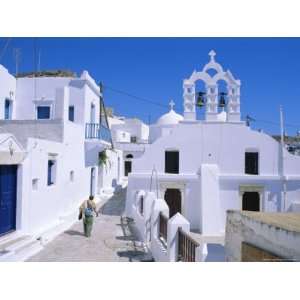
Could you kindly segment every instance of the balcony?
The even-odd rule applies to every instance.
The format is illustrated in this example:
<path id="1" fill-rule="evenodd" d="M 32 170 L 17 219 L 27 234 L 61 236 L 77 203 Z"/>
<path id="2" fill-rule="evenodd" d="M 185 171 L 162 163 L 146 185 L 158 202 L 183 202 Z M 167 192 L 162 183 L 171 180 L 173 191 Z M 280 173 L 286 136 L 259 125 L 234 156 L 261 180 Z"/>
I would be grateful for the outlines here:
<path id="1" fill-rule="evenodd" d="M 111 143 L 111 133 L 109 129 L 97 123 L 86 123 L 85 132 L 85 138 L 88 139 L 96 139 L 105 141 L 109 143 Z"/>

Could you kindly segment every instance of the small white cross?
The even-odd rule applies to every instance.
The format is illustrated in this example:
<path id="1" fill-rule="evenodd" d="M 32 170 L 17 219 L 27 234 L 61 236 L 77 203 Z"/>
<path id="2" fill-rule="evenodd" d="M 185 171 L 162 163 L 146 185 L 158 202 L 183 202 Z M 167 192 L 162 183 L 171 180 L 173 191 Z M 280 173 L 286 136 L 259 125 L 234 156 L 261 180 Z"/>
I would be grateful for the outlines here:
<path id="1" fill-rule="evenodd" d="M 214 56 L 215 58 L 216 52 L 213 50 L 212 49 L 209 53 L 209 54 L 211 61 L 214 61 Z"/>
<path id="2" fill-rule="evenodd" d="M 170 108 L 172 111 L 175 105 L 174 101 L 172 99 L 169 103 Z"/>

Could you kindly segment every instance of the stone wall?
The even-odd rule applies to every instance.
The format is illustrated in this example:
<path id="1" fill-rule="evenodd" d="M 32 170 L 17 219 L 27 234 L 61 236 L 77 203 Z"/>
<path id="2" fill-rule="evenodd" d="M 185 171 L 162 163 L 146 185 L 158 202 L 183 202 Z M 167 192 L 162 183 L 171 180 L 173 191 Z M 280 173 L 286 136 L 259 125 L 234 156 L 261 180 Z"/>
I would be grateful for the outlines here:
<path id="1" fill-rule="evenodd" d="M 226 261 L 242 261 L 242 243 L 244 242 L 272 254 L 285 260 L 300 261 L 300 214 L 294 213 L 265 213 L 257 212 L 235 211 L 229 210 L 227 213 L 226 232 L 225 247 L 225 257 Z"/>

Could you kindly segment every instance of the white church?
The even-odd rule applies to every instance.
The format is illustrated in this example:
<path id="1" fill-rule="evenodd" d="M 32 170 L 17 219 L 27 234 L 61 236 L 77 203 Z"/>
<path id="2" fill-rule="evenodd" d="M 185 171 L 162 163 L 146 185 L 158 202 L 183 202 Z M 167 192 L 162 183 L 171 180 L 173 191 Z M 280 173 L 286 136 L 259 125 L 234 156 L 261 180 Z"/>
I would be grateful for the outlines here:
<path id="1" fill-rule="evenodd" d="M 170 111 L 159 118 L 156 123 L 149 126 L 137 119 L 129 119 L 106 114 L 102 90 L 86 70 L 79 77 L 70 72 L 43 72 L 13 76 L 0 64 L 0 261 L 22 260 L 40 250 L 42 246 L 77 220 L 79 204 L 91 194 L 99 201 L 109 198 L 117 188 L 127 186 L 126 216 L 134 219 L 142 240 L 147 243 L 153 240 L 154 233 L 162 230 L 162 235 L 168 233 L 168 254 L 160 250 L 161 243 L 152 243 L 150 248 L 155 260 L 176 261 L 176 247 L 173 241 L 179 225 L 188 231 L 206 237 L 216 237 L 224 240 L 226 216 L 227 209 L 275 212 L 300 211 L 300 157 L 289 153 L 284 146 L 267 134 L 253 130 L 240 118 L 240 80 L 235 79 L 229 70 L 225 71 L 215 59 L 215 51 L 210 51 L 210 60 L 201 71 L 195 71 L 183 83 L 184 114 L 180 115 L 174 111 L 174 102 L 170 101 Z M 158 228 L 157 218 L 161 211 L 169 216 L 168 229 Z M 206 247 L 197 246 L 201 261 Z M 204 113 L 204 117 L 199 118 L 199 107 Z"/>
<path id="2" fill-rule="evenodd" d="M 27 244 L 32 245 L 32 252 L 40 250 L 35 243 L 37 238 L 48 240 L 72 224 L 78 218 L 78 207 L 90 194 L 94 195 L 97 201 L 103 198 L 111 196 L 115 188 L 123 184 L 124 165 L 122 151 L 113 147 L 109 125 L 104 106 L 101 89 L 86 70 L 78 77 L 71 73 L 55 72 L 21 75 L 16 77 L 11 74 L 0 64 L 0 260 L 8 260 L 10 255 L 15 255 L 16 249 L 21 248 Z M 1 252 L 2 243 L 9 245 Z M 16 260 L 23 260 L 21 253 Z"/>
<path id="3" fill-rule="evenodd" d="M 252 129 L 241 119 L 240 100 L 241 81 L 235 78 L 229 70 L 225 70 L 216 60 L 216 53 L 212 50 L 209 54 L 210 60 L 201 71 L 194 71 L 189 78 L 183 81 L 183 102 L 184 112 L 183 116 L 175 112 L 173 102 L 170 103 L 170 111 L 159 118 L 157 122 L 150 126 L 149 139 L 149 144 L 145 145 L 144 154 L 134 160 L 132 171 L 129 175 L 126 204 L 126 214 L 138 223 L 143 211 L 147 206 L 147 193 L 154 192 L 155 198 L 164 200 L 167 205 L 170 218 L 176 215 L 180 214 L 188 221 L 191 232 L 197 232 L 204 236 L 224 236 L 227 210 L 231 209 L 272 212 L 299 211 L 300 197 L 300 157 L 291 154 L 279 143 L 269 135 Z M 197 107 L 205 108 L 204 119 L 197 119 Z M 136 195 L 143 195 L 143 202 Z M 197 88 L 202 81 L 202 89 Z M 155 201 L 151 207 L 155 207 Z M 152 222 L 150 216 L 148 221 Z"/>

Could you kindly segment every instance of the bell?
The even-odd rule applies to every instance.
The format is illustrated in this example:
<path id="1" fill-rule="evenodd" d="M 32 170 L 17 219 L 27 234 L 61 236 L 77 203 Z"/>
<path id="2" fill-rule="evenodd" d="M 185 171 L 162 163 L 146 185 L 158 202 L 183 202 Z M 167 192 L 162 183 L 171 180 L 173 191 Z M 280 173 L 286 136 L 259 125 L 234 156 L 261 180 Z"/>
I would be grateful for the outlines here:
<path id="1" fill-rule="evenodd" d="M 202 107 L 203 107 L 205 103 L 204 96 L 206 93 L 204 92 L 198 92 L 197 102 L 196 105 L 201 108 Z"/>
<path id="2" fill-rule="evenodd" d="M 227 94 L 225 92 L 221 92 L 220 95 L 219 106 L 220 108 L 224 108 L 226 106 L 226 102 L 225 97 Z"/>

